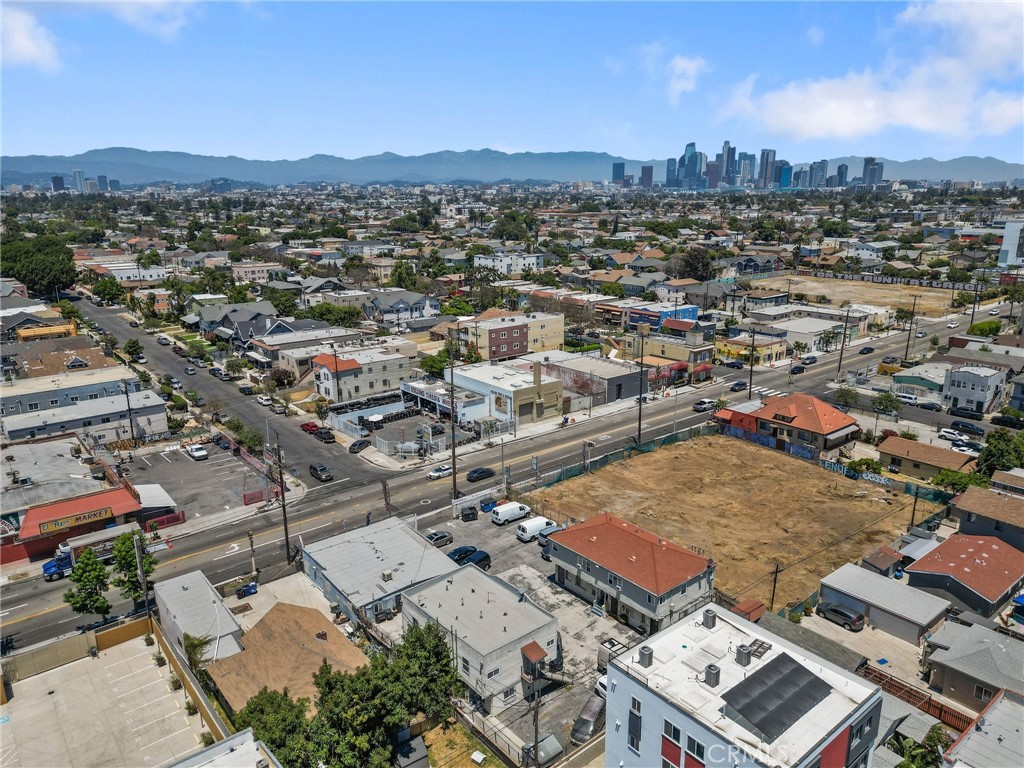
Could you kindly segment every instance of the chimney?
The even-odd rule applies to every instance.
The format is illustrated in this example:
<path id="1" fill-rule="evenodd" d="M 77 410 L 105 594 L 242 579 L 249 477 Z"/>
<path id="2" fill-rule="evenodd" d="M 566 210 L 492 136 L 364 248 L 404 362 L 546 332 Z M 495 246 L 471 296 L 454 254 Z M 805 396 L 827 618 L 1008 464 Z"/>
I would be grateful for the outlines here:
<path id="1" fill-rule="evenodd" d="M 533 381 L 535 388 L 540 388 L 541 384 L 541 365 L 538 361 L 533 364 Z"/>

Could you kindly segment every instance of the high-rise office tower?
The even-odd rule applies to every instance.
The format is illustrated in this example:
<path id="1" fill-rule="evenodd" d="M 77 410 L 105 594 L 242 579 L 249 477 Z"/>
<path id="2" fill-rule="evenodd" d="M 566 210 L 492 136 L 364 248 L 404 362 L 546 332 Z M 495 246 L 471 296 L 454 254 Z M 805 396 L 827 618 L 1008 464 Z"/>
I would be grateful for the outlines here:
<path id="1" fill-rule="evenodd" d="M 85 179 L 85 191 L 90 194 L 98 192 L 98 185 L 96 180 L 91 178 Z"/>
<path id="2" fill-rule="evenodd" d="M 109 179 L 109 191 L 120 191 L 121 187 L 119 179 Z"/>
<path id="3" fill-rule="evenodd" d="M 707 169 L 708 163 L 707 154 L 702 152 L 697 152 L 694 154 L 695 170 L 695 180 L 699 182 L 707 177 Z"/>
<path id="4" fill-rule="evenodd" d="M 722 180 L 721 173 L 721 163 L 716 160 L 707 163 L 707 189 L 717 189 Z"/>
<path id="5" fill-rule="evenodd" d="M 773 161 L 773 175 L 772 182 L 776 184 L 780 188 L 790 188 L 793 184 L 793 169 L 789 162 L 784 160 Z"/>
<path id="6" fill-rule="evenodd" d="M 819 188 L 824 186 L 828 175 L 828 160 L 821 160 L 810 165 L 810 179 L 809 186 L 812 188 Z"/>
<path id="7" fill-rule="evenodd" d="M 85 179 L 84 172 L 77 168 L 73 173 L 75 188 L 80 193 L 85 193 Z"/>
<path id="8" fill-rule="evenodd" d="M 875 163 L 876 159 L 875 157 L 865 157 L 863 161 L 863 166 L 861 178 L 862 178 L 862 183 L 867 184 L 869 183 L 870 170 Z"/>
<path id="9" fill-rule="evenodd" d="M 653 188 L 653 173 L 654 165 L 641 165 L 640 186 L 646 189 L 650 189 Z"/>
<path id="10" fill-rule="evenodd" d="M 869 170 L 869 176 L 866 183 L 872 186 L 883 184 L 884 176 L 884 163 L 875 161 Z"/>
<path id="11" fill-rule="evenodd" d="M 761 149 L 760 160 L 758 171 L 758 176 L 759 186 L 763 187 L 774 181 L 774 168 L 776 153 L 775 149 Z"/>
<path id="12" fill-rule="evenodd" d="M 837 186 L 842 187 L 847 186 L 848 174 L 848 164 L 839 164 L 837 171 Z"/>
<path id="13" fill-rule="evenodd" d="M 723 144 L 721 155 L 721 161 L 722 165 L 721 169 L 723 177 L 727 176 L 730 171 L 731 173 L 731 167 L 729 164 L 730 155 L 734 154 L 734 148 L 732 148 L 730 141 L 726 140 Z"/>
<path id="14" fill-rule="evenodd" d="M 64 176 L 51 176 L 51 191 L 55 193 L 65 191 L 66 187 L 65 186 Z"/>
<path id="15" fill-rule="evenodd" d="M 109 185 L 107 176 L 103 175 L 97 175 L 97 182 L 99 192 L 104 192 L 109 191 Z"/>
<path id="16" fill-rule="evenodd" d="M 687 163 L 691 157 L 696 154 L 696 147 L 695 142 L 691 142 L 686 145 L 684 152 L 684 158 Z"/>
<path id="17" fill-rule="evenodd" d="M 625 175 L 625 162 L 616 162 L 612 164 L 612 182 L 621 184 L 623 182 Z"/>
<path id="18" fill-rule="evenodd" d="M 746 184 L 753 181 L 757 159 L 753 153 L 740 152 L 737 157 L 737 175 L 740 184 Z"/>
<path id="19" fill-rule="evenodd" d="M 673 158 L 669 158 L 667 161 L 665 182 L 665 186 L 670 188 L 678 186 L 677 165 L 677 161 Z"/>

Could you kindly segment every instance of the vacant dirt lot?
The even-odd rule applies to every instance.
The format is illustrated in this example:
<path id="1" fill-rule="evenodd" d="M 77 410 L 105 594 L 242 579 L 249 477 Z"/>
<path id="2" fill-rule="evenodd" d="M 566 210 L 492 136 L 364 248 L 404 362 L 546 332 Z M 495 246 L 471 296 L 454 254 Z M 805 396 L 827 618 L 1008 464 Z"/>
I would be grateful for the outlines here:
<path id="1" fill-rule="evenodd" d="M 909 523 L 913 498 L 825 471 L 805 461 L 737 439 L 722 437 L 704 437 L 611 465 L 590 476 L 577 478 L 529 495 L 536 510 L 548 516 L 585 518 L 601 512 L 610 512 L 686 547 L 701 548 L 717 562 L 716 586 L 729 595 L 769 602 L 774 562 L 782 563 L 774 607 L 801 601 L 816 590 L 821 577 L 895 539 Z M 939 509 L 934 505 L 919 501 L 916 519 L 921 520 Z"/>
<path id="2" fill-rule="evenodd" d="M 755 287 L 782 290 L 789 290 L 793 293 L 805 293 L 809 302 L 814 303 L 819 295 L 826 295 L 831 299 L 833 307 L 838 307 L 845 301 L 897 308 L 903 306 L 910 308 L 913 303 L 913 295 L 918 295 L 917 310 L 919 315 L 938 317 L 949 313 L 951 292 L 947 290 L 895 284 L 886 284 L 846 280 L 794 276 L 757 282 Z M 791 279 L 791 287 L 787 288 Z"/>

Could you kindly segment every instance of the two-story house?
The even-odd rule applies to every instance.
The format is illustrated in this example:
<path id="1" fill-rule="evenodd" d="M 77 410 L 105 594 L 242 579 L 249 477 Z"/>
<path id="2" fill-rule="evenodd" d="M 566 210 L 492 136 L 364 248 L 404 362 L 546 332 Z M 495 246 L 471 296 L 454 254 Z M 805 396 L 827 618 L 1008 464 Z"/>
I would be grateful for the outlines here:
<path id="1" fill-rule="evenodd" d="M 821 451 L 831 451 L 854 440 L 860 428 L 856 419 L 819 399 L 807 394 L 795 392 L 791 394 L 764 398 L 762 406 L 748 412 L 740 408 L 726 408 L 716 412 L 716 420 L 725 425 L 775 439 L 775 447 L 781 449 L 794 446 Z"/>
<path id="2" fill-rule="evenodd" d="M 363 307 L 364 314 L 370 319 L 387 324 L 399 323 L 404 320 L 434 317 L 441 313 L 440 303 L 436 297 L 394 287 L 375 288 L 369 291 L 370 297 Z"/>
<path id="3" fill-rule="evenodd" d="M 943 398 L 949 407 L 967 408 L 978 413 L 987 413 L 1001 406 L 1005 390 L 1006 374 L 1005 370 L 978 365 L 953 366 L 946 371 L 943 389 Z"/>
<path id="4" fill-rule="evenodd" d="M 608 513 L 602 513 L 550 536 L 556 583 L 592 604 L 594 609 L 613 615 L 645 634 L 654 633 L 691 613 L 711 600 L 715 566 L 714 561 Z"/>

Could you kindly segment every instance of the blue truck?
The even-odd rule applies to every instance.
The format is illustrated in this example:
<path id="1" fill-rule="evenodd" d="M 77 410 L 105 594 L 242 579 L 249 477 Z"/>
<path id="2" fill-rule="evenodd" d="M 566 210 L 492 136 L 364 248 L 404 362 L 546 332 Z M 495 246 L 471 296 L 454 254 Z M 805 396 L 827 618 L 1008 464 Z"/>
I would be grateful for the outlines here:
<path id="1" fill-rule="evenodd" d="M 44 563 L 42 567 L 43 576 L 45 581 L 57 580 L 70 575 L 75 563 L 85 549 L 92 549 L 102 562 L 109 563 L 113 557 L 113 547 L 116 539 L 126 533 L 141 533 L 141 529 L 136 522 L 107 528 L 85 535 L 69 539 L 58 547 L 54 554 L 54 558 Z"/>

